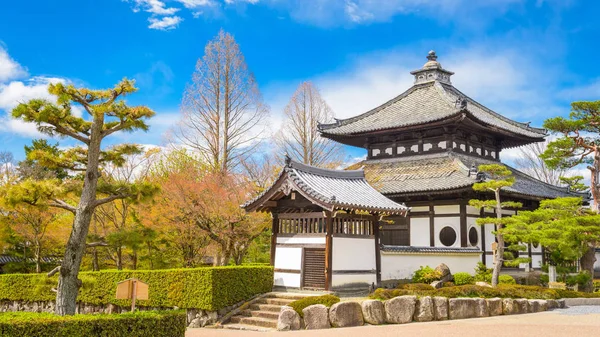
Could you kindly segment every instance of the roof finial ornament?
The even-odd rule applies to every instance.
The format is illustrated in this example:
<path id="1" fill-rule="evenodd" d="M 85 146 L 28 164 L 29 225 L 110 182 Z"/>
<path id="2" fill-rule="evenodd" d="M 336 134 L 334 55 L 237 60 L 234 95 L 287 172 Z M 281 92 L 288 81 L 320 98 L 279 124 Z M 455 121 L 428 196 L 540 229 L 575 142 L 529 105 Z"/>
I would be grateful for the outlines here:
<path id="1" fill-rule="evenodd" d="M 437 56 L 435 51 L 434 50 L 430 50 L 428 54 L 427 59 L 430 61 L 437 61 Z"/>
<path id="2" fill-rule="evenodd" d="M 336 196 L 334 195 L 332 195 L 330 199 L 330 203 L 335 203 L 336 201 Z"/>
<path id="3" fill-rule="evenodd" d="M 455 103 L 455 107 L 460 109 L 463 110 L 467 108 L 467 104 L 468 102 L 465 96 L 460 96 L 456 99 Z"/>
<path id="4" fill-rule="evenodd" d="M 476 166 L 474 162 L 470 167 L 468 176 L 471 176 L 473 173 L 473 175 L 477 175 L 478 171 L 477 167 Z"/>
<path id="5" fill-rule="evenodd" d="M 287 167 L 291 167 L 292 160 L 288 153 L 286 152 L 284 156 L 285 156 L 285 164 Z"/>

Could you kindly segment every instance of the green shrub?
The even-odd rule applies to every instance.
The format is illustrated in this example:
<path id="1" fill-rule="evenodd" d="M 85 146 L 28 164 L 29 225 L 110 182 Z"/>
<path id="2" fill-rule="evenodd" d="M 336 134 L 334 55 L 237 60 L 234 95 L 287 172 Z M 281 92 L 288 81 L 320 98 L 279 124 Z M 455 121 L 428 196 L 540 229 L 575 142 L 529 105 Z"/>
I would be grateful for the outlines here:
<path id="1" fill-rule="evenodd" d="M 403 284 L 398 286 L 399 289 L 414 290 L 432 290 L 434 289 L 431 285 L 423 283 L 410 283 L 408 284 Z"/>
<path id="2" fill-rule="evenodd" d="M 315 296 L 310 296 L 290 303 L 289 306 L 293 308 L 302 318 L 303 316 L 303 309 L 309 306 L 317 304 L 321 304 L 327 306 L 325 307 L 330 307 L 334 304 L 339 302 L 340 298 L 333 295 L 329 295 Z"/>
<path id="3" fill-rule="evenodd" d="M 455 285 L 460 286 L 460 285 L 473 284 L 474 282 L 474 277 L 468 273 L 464 272 L 458 272 L 453 275 Z"/>
<path id="4" fill-rule="evenodd" d="M 443 287 L 451 287 L 455 286 L 455 283 L 453 282 L 444 282 L 443 285 Z"/>
<path id="5" fill-rule="evenodd" d="M 428 266 L 421 266 L 418 270 L 414 272 L 412 280 L 413 283 L 424 283 L 429 284 L 435 281 L 440 280 L 442 276 L 441 272 L 437 271 L 432 268 Z"/>
<path id="6" fill-rule="evenodd" d="M 569 275 L 566 279 L 566 284 L 570 286 L 578 285 L 580 287 L 584 287 L 592 278 L 591 274 L 587 271 L 582 271 L 575 275 Z"/>
<path id="7" fill-rule="evenodd" d="M 180 269 L 133 271 L 115 271 L 83 272 L 79 274 L 83 285 L 79 292 L 78 301 L 90 304 L 99 305 L 111 303 L 121 306 L 131 305 L 129 300 L 115 300 L 117 282 L 134 277 L 149 284 L 149 300 L 137 301 L 138 306 L 193 308 L 214 311 L 250 298 L 255 295 L 271 291 L 273 284 L 273 268 L 269 266 L 232 266 L 230 267 L 210 267 L 190 269 Z M 44 275 L 34 274 L 10 274 L 0 276 L 0 300 L 45 301 L 55 300 L 55 293 L 50 290 L 56 286 L 57 277 L 48 278 Z"/>
<path id="8" fill-rule="evenodd" d="M 184 337 L 186 329 L 186 314 L 182 311 L 156 312 L 145 311 L 141 312 L 107 315 L 103 314 L 91 315 L 60 316 L 44 313 L 30 313 L 26 312 L 4 313 L 0 314 L 0 336 L 9 337 L 85 337 L 93 336 L 120 337 L 130 336 L 141 337 Z"/>
<path id="9" fill-rule="evenodd" d="M 489 283 L 491 282 L 492 274 L 492 270 L 491 268 L 487 268 L 486 265 L 481 262 L 478 262 L 476 267 L 475 270 L 474 280 L 477 282 L 485 282 Z"/>
<path id="10" fill-rule="evenodd" d="M 516 284 L 516 280 L 510 275 L 499 275 L 499 276 L 498 280 L 499 284 Z"/>

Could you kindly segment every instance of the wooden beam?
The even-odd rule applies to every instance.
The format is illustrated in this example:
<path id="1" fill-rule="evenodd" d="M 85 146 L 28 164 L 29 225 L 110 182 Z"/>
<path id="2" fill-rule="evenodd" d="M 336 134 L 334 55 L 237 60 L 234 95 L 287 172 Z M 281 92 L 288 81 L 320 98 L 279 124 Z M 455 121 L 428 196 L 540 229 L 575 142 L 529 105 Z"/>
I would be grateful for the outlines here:
<path id="1" fill-rule="evenodd" d="M 375 238 L 374 243 L 375 241 L 375 253 L 376 273 L 376 287 L 378 288 L 381 283 L 381 262 L 380 241 L 379 218 L 379 216 L 376 212 L 373 216 L 373 233 Z"/>
<path id="2" fill-rule="evenodd" d="M 278 213 L 272 213 L 272 224 L 271 245 L 271 252 L 270 250 L 271 265 L 274 266 L 275 264 L 276 247 L 277 243 L 277 235 L 279 230 L 278 217 Z"/>
<path id="3" fill-rule="evenodd" d="M 467 210 L 466 203 L 462 202 L 461 203 L 459 207 L 460 207 L 460 231 L 461 243 L 461 247 L 468 247 L 467 226 Z"/>
<path id="4" fill-rule="evenodd" d="M 332 248 L 333 242 L 332 238 L 333 230 L 333 221 L 332 212 L 326 210 L 326 235 L 325 258 L 325 290 L 329 291 L 331 289 L 332 279 Z"/>
<path id="5" fill-rule="evenodd" d="M 486 229 L 486 225 L 485 224 L 481 226 L 480 225 L 481 231 L 481 245 L 483 253 L 482 256 L 482 262 L 485 266 L 486 264 L 486 238 L 485 233 Z M 485 215 L 485 213 L 484 208 L 481 208 L 480 212 L 480 216 L 482 219 Z"/>
<path id="6" fill-rule="evenodd" d="M 435 246 L 435 214 L 434 205 L 431 201 L 429 204 L 429 232 L 430 246 L 433 247 Z M 412 246 L 412 241 L 411 244 Z"/>

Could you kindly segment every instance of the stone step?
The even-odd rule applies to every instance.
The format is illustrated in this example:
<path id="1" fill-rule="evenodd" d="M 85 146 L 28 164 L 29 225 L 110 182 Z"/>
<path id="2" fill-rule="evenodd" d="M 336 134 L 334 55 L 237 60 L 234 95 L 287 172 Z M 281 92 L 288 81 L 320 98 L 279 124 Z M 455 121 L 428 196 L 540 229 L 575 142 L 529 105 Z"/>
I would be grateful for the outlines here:
<path id="1" fill-rule="evenodd" d="M 255 302 L 255 303 L 260 304 L 269 304 L 283 306 L 287 305 L 290 303 L 296 301 L 292 299 L 278 298 L 264 298 Z"/>
<path id="2" fill-rule="evenodd" d="M 222 326 L 223 329 L 238 330 L 252 331 L 261 332 L 267 332 L 275 330 L 271 328 L 258 327 L 253 325 L 241 324 L 227 324 Z"/>
<path id="3" fill-rule="evenodd" d="M 252 310 L 266 311 L 279 313 L 281 311 L 281 307 L 280 305 L 266 304 L 253 304 L 249 306 L 249 309 Z"/>
<path id="4" fill-rule="evenodd" d="M 231 319 L 231 323 L 236 324 L 240 324 L 256 326 L 264 328 L 270 328 L 275 329 L 277 326 L 277 319 L 271 319 L 259 317 L 234 316 Z"/>
<path id="5" fill-rule="evenodd" d="M 268 311 L 252 310 L 245 310 L 240 313 L 243 315 L 249 317 L 259 317 L 277 320 L 279 315 L 279 312 Z"/>
<path id="6" fill-rule="evenodd" d="M 270 293 L 265 297 L 270 298 L 278 298 L 295 300 L 299 300 L 308 297 L 323 295 L 324 294 L 313 294 L 293 293 L 284 293 L 278 292 L 276 293 Z"/>

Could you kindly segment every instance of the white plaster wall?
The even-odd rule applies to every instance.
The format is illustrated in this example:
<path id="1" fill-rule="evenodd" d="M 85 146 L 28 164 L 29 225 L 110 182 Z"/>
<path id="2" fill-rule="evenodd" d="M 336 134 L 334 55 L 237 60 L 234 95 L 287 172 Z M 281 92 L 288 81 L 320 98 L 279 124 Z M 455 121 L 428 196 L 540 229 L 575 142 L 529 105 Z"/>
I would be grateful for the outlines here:
<path id="1" fill-rule="evenodd" d="M 326 240 L 325 236 L 319 237 L 300 237 L 296 236 L 294 237 L 277 237 L 277 243 L 280 244 L 325 244 Z"/>
<path id="2" fill-rule="evenodd" d="M 458 205 L 442 205 L 438 206 L 434 206 L 435 215 L 436 214 L 456 214 L 460 212 L 460 206 Z"/>
<path id="3" fill-rule="evenodd" d="M 413 273 L 422 266 L 429 266 L 433 268 L 442 263 L 447 264 L 452 273 L 461 272 L 468 272 L 473 274 L 476 266 L 481 258 L 479 254 L 467 255 L 412 255 L 386 254 L 382 251 L 381 260 L 381 276 L 382 280 L 411 279 Z"/>
<path id="4" fill-rule="evenodd" d="M 333 237 L 332 270 L 372 270 L 376 268 L 375 255 L 375 243 L 374 239 L 359 239 L 351 238 Z"/>
<path id="5" fill-rule="evenodd" d="M 411 207 L 411 211 L 414 212 L 428 212 L 429 210 L 429 206 L 417 206 L 415 207 Z"/>
<path id="6" fill-rule="evenodd" d="M 542 256 L 540 255 L 532 255 L 532 267 L 535 268 L 541 268 L 542 264 Z"/>
<path id="7" fill-rule="evenodd" d="M 274 285 L 278 286 L 282 286 L 296 288 L 300 288 L 300 274 L 284 273 L 279 272 L 275 272 L 274 275 Z"/>
<path id="8" fill-rule="evenodd" d="M 434 235 L 435 245 L 437 247 L 460 247 L 461 238 L 460 235 L 460 217 L 446 217 L 442 218 L 434 218 L 434 227 L 435 231 Z M 452 227 L 456 233 L 456 240 L 453 246 L 446 246 L 441 243 L 439 239 L 439 234 L 442 228 L 447 226 Z"/>
<path id="9" fill-rule="evenodd" d="M 467 221 L 467 245 L 470 247 L 482 247 L 481 238 L 481 232 L 482 228 L 476 222 L 476 218 L 469 218 L 468 216 Z M 469 234 L 471 230 L 471 228 L 475 228 L 477 232 L 477 236 L 478 240 L 476 245 L 472 246 L 469 240 Z"/>
<path id="10" fill-rule="evenodd" d="M 277 246 L 275 256 L 275 264 L 274 268 L 279 269 L 301 270 L 302 254 L 302 248 L 296 247 L 291 248 L 285 247 Z"/>
<path id="11" fill-rule="evenodd" d="M 467 214 L 480 215 L 480 209 L 469 205 L 466 206 Z"/>
<path id="12" fill-rule="evenodd" d="M 355 283 L 365 283 L 369 284 L 376 283 L 376 274 L 334 274 L 332 278 L 332 286 L 333 288 L 342 286 Z"/>
<path id="13" fill-rule="evenodd" d="M 594 274 L 597 276 L 594 277 L 599 277 L 596 275 L 599 275 L 600 273 L 600 252 L 597 252 L 595 253 L 596 261 L 594 264 Z"/>
<path id="14" fill-rule="evenodd" d="M 512 210 L 504 210 L 503 208 L 502 213 L 503 214 L 513 215 L 517 212 L 516 211 Z"/>
<path id="15" fill-rule="evenodd" d="M 410 246 L 430 246 L 430 239 L 429 218 L 410 218 Z"/>

